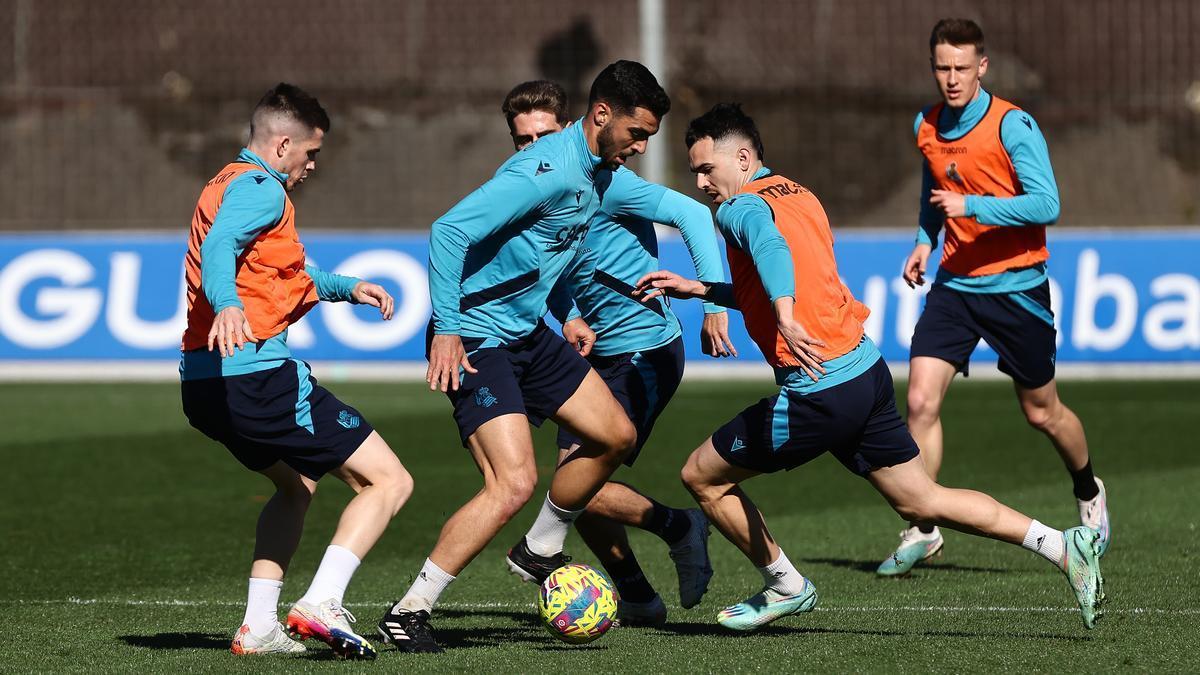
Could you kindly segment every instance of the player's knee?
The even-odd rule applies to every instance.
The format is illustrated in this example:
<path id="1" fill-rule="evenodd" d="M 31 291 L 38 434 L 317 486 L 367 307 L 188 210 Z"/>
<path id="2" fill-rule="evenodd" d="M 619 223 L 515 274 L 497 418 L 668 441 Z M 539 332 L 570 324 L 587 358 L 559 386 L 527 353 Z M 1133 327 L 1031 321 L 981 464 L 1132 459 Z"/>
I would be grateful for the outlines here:
<path id="1" fill-rule="evenodd" d="M 1055 414 L 1054 406 L 1050 405 L 1023 405 L 1023 411 L 1026 419 L 1030 426 L 1040 431 L 1049 431 L 1053 425 Z"/>
<path id="2" fill-rule="evenodd" d="M 684 486 L 698 502 L 710 501 L 716 492 L 716 488 L 702 471 L 694 455 L 683 466 L 680 473 L 680 479 Z"/>
<path id="3" fill-rule="evenodd" d="M 537 478 L 535 470 L 528 471 L 514 470 L 497 477 L 495 483 L 487 488 L 493 492 L 493 497 L 500 515 L 507 521 L 517 514 L 532 497 L 536 486 Z"/>
<path id="4" fill-rule="evenodd" d="M 907 415 L 909 419 L 921 422 L 931 422 L 937 419 L 940 413 L 941 397 L 918 388 L 910 388 L 907 397 Z"/>
<path id="5" fill-rule="evenodd" d="M 904 495 L 893 503 L 894 509 L 902 518 L 911 522 L 937 522 L 939 517 L 937 510 L 937 496 L 934 490 L 919 492 L 915 492 Z"/>
<path id="6" fill-rule="evenodd" d="M 390 473 L 386 479 L 377 484 L 385 493 L 390 512 L 393 517 L 398 513 L 411 496 L 414 488 L 414 482 L 410 473 L 402 467 Z"/>

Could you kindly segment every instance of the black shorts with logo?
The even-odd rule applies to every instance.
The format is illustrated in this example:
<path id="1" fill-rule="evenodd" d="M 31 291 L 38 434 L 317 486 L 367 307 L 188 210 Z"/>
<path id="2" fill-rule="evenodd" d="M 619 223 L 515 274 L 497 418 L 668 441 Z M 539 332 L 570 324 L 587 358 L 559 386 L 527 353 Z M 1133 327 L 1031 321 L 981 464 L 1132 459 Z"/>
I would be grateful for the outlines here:
<path id="1" fill-rule="evenodd" d="M 1049 383 L 1055 377 L 1056 333 L 1050 299 L 1049 282 L 1045 282 L 1031 289 L 1012 293 L 970 293 L 935 284 L 926 297 L 925 308 L 916 325 L 910 350 L 910 357 L 926 356 L 941 359 L 955 366 L 957 370 L 967 376 L 970 356 L 981 338 L 999 355 L 999 369 L 1010 376 L 1021 388 L 1034 389 Z"/>
<path id="2" fill-rule="evenodd" d="M 449 390 L 447 394 L 454 406 L 454 415 L 464 447 L 469 437 L 483 424 L 501 415 L 517 413 L 525 415 L 531 424 L 537 426 L 556 413 L 577 390 L 592 367 L 565 340 L 540 322 L 531 334 L 508 344 L 499 346 L 485 346 L 490 341 L 480 338 L 463 337 L 462 341 L 471 364 L 478 372 L 473 374 L 460 370 L 460 387 L 457 391 Z M 427 356 L 433 333 L 431 323 L 427 338 Z"/>
<path id="3" fill-rule="evenodd" d="M 224 445 L 247 468 L 258 472 L 280 461 L 312 480 L 318 480 L 326 473 L 341 466 L 361 445 L 374 430 L 356 409 L 341 402 L 312 377 L 307 363 L 290 358 L 277 368 L 247 374 L 181 381 L 183 410 L 192 426 Z"/>
<path id="4" fill-rule="evenodd" d="M 893 380 L 885 362 L 881 357 L 866 371 L 849 381 L 807 394 L 783 387 L 777 395 L 763 399 L 744 410 L 712 435 L 713 445 L 720 456 L 732 465 L 765 473 L 794 469 L 829 451 L 853 473 L 864 476 L 876 469 L 903 464 L 918 456 L 919 449 L 896 410 Z"/>
<path id="5" fill-rule="evenodd" d="M 684 352 L 682 336 L 656 349 L 605 356 L 589 355 L 587 360 L 607 384 L 614 397 L 622 406 L 637 430 L 637 446 L 625 460 L 625 464 L 632 466 L 650 434 L 656 421 L 677 390 L 682 378 L 684 369 Z M 559 429 L 558 448 L 568 449 L 582 441 L 566 429 Z"/>

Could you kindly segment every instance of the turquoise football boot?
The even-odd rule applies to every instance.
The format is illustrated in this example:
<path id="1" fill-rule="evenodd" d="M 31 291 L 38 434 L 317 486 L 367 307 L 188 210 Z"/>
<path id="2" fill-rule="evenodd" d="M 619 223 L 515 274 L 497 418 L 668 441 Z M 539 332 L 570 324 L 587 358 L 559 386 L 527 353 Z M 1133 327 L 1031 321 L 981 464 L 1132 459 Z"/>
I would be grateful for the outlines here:
<path id="1" fill-rule="evenodd" d="M 1100 534 L 1087 526 L 1080 526 L 1064 531 L 1066 554 L 1065 573 L 1080 607 L 1085 628 L 1092 629 L 1103 614 L 1103 606 L 1105 599 L 1102 576 L 1099 563 L 1100 555 Z"/>
<path id="2" fill-rule="evenodd" d="M 907 574 L 918 562 L 940 555 L 944 545 L 944 541 L 939 529 L 935 527 L 932 533 L 927 534 L 920 531 L 918 527 L 910 527 L 900 533 L 901 540 L 898 548 L 891 556 L 880 564 L 876 571 L 879 576 L 897 576 Z"/>
<path id="3" fill-rule="evenodd" d="M 738 604 L 723 609 L 718 615 L 718 623 L 727 628 L 738 631 L 751 631 L 785 616 L 812 611 L 817 604 L 818 596 L 814 585 L 805 577 L 804 587 L 801 592 L 793 595 L 783 596 L 768 588 Z"/>

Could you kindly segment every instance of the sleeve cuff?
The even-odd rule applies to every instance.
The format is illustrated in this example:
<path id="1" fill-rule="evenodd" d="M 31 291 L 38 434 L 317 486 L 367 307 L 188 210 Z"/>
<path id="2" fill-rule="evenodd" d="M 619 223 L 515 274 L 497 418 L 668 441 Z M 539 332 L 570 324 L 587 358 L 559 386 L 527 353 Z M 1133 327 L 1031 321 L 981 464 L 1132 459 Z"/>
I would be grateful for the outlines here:
<path id="1" fill-rule="evenodd" d="M 705 314 L 715 314 L 722 313 L 726 312 L 726 308 L 720 306 L 710 302 L 703 302 L 703 309 Z"/>

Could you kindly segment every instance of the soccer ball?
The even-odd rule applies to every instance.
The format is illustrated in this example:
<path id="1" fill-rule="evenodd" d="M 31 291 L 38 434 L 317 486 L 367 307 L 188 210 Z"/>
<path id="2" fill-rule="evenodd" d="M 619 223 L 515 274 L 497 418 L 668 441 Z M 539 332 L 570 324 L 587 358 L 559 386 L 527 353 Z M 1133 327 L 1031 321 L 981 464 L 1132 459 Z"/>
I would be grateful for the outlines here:
<path id="1" fill-rule="evenodd" d="M 538 604 L 540 615 L 548 630 L 562 641 L 573 644 L 588 643 L 600 637 L 610 628 L 617 614 L 617 597 L 609 581 L 595 569 L 585 564 L 569 564 L 554 571 L 540 587 Z"/>

